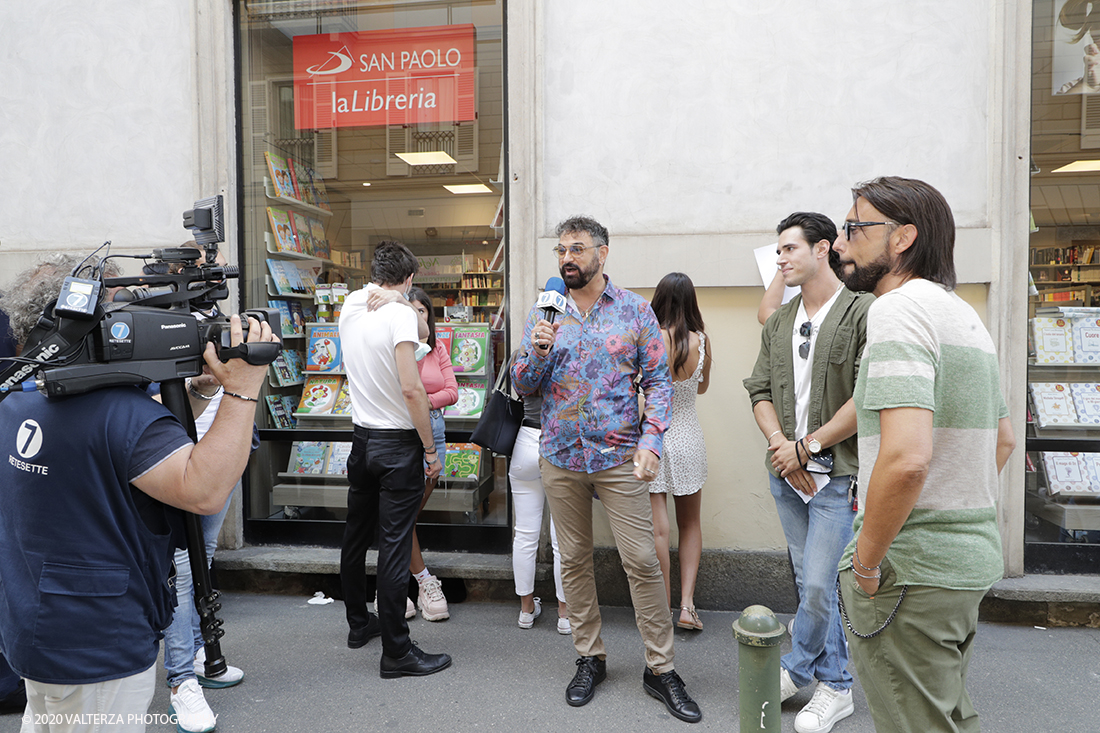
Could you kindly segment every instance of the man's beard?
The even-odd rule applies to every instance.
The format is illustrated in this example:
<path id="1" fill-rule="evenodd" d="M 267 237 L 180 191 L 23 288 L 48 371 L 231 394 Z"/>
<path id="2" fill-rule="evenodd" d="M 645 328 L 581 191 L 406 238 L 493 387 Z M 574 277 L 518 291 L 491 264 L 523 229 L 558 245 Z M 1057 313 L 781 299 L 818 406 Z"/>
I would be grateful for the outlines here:
<path id="1" fill-rule="evenodd" d="M 846 287 L 850 290 L 858 292 L 873 292 L 882 278 L 890 272 L 892 266 L 888 254 L 884 252 L 876 259 L 862 267 L 852 262 L 842 264 L 842 274 L 841 279 Z M 852 271 L 848 270 L 848 265 L 852 265 Z"/>
<path id="2" fill-rule="evenodd" d="M 573 266 L 577 268 L 577 272 L 571 272 L 567 275 L 566 266 L 562 265 L 559 269 L 562 279 L 567 287 L 571 290 L 577 290 L 585 287 L 593 278 L 599 270 L 599 259 L 594 259 L 589 268 L 585 269 L 574 263 Z"/>

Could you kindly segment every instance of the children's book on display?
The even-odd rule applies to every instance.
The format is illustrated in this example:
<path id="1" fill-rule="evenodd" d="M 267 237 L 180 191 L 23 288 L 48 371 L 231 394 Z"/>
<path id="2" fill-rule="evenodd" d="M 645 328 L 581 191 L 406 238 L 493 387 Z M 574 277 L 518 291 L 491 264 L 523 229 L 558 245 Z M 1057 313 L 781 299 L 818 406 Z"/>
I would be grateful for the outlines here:
<path id="1" fill-rule="evenodd" d="M 329 372 L 340 371 L 342 367 L 342 359 L 338 324 L 332 324 L 314 324 L 309 326 L 306 367 L 306 372 Z"/>
<path id="2" fill-rule="evenodd" d="M 327 441 L 295 441 L 292 445 L 290 462 L 288 466 L 288 473 L 300 475 L 320 475 L 324 473 L 326 459 L 329 445 Z"/>
<path id="3" fill-rule="evenodd" d="M 1030 383 L 1030 387 L 1035 414 L 1036 425 L 1040 428 L 1063 425 L 1073 425 L 1079 423 L 1074 405 L 1074 399 L 1068 383 Z"/>
<path id="4" fill-rule="evenodd" d="M 265 152 L 265 157 L 272 180 L 272 185 L 277 196 L 292 198 L 297 198 L 294 187 L 294 183 L 290 167 L 286 158 L 270 152 Z"/>
<path id="5" fill-rule="evenodd" d="M 275 238 L 276 247 L 279 252 L 296 253 L 301 252 L 301 248 L 295 234 L 290 215 L 286 210 L 268 206 L 267 210 L 272 232 Z"/>
<path id="6" fill-rule="evenodd" d="M 482 447 L 472 443 L 447 443 L 442 478 L 453 481 L 477 481 L 481 475 L 482 459 Z"/>
<path id="7" fill-rule="evenodd" d="M 329 456 L 325 471 L 326 475 L 347 475 L 347 461 L 352 448 L 352 442 L 332 442 Z"/>
<path id="8" fill-rule="evenodd" d="M 336 375 L 311 375 L 306 379 L 296 411 L 296 415 L 325 415 L 330 414 L 338 396 L 343 377 Z"/>
<path id="9" fill-rule="evenodd" d="M 1072 326 L 1069 318 L 1059 317 L 1037 317 L 1031 319 L 1032 336 L 1036 363 L 1042 364 L 1059 363 L 1074 363 L 1074 356 Z"/>
<path id="10" fill-rule="evenodd" d="M 487 325 L 478 324 L 466 326 L 454 326 L 453 331 L 451 349 L 451 359 L 455 375 L 476 376 L 484 376 L 488 372 L 490 360 L 490 332 Z"/>
<path id="11" fill-rule="evenodd" d="M 444 418 L 469 419 L 475 419 L 480 418 L 488 395 L 489 383 L 487 377 L 471 377 L 461 376 L 456 378 L 458 389 L 458 398 L 456 404 L 445 407 L 443 412 Z"/>

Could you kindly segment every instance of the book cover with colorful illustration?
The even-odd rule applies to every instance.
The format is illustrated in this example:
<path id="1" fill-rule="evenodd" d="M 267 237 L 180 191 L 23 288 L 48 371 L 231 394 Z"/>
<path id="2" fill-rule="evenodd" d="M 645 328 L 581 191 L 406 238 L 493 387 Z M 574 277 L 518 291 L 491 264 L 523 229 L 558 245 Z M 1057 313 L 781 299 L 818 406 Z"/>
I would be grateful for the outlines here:
<path id="1" fill-rule="evenodd" d="M 292 295 L 294 291 L 287 272 L 283 269 L 284 261 L 272 259 L 268 258 L 266 261 L 272 283 L 279 294 Z"/>
<path id="2" fill-rule="evenodd" d="M 334 405 L 331 411 L 331 415 L 352 415 L 350 391 L 350 385 L 347 379 L 344 379 Z"/>
<path id="3" fill-rule="evenodd" d="M 264 152 L 275 195 L 290 198 L 296 198 L 292 176 L 287 160 L 283 157 L 270 152 Z"/>
<path id="4" fill-rule="evenodd" d="M 313 169 L 311 167 L 307 172 L 310 178 L 311 192 L 313 199 L 313 204 L 318 207 L 327 211 L 331 211 L 327 195 L 327 191 L 325 185 L 323 177 Z"/>
<path id="5" fill-rule="evenodd" d="M 323 223 L 318 218 L 309 217 L 308 221 L 314 249 L 314 256 L 324 259 L 331 259 L 331 250 L 325 234 Z"/>
<path id="6" fill-rule="evenodd" d="M 488 327 L 483 325 L 474 326 L 454 326 L 451 348 L 451 357 L 454 373 L 458 375 L 479 376 L 487 374 L 490 354 L 490 333 Z"/>
<path id="7" fill-rule="evenodd" d="M 436 336 L 437 344 L 442 343 L 445 350 L 450 355 L 452 351 L 454 328 L 448 325 L 436 324 Z"/>
<path id="8" fill-rule="evenodd" d="M 329 445 L 328 441 L 295 441 L 292 445 L 291 457 L 288 467 L 288 473 L 300 475 L 323 475 Z"/>
<path id="9" fill-rule="evenodd" d="M 305 336 L 305 314 L 301 302 L 294 300 L 287 303 L 290 314 L 289 318 L 292 324 L 292 333 L 289 335 L 300 336 Z"/>
<path id="10" fill-rule="evenodd" d="M 295 211 L 290 213 L 290 220 L 298 245 L 299 251 L 305 254 L 313 256 L 315 253 L 315 246 L 313 240 L 312 232 L 307 217 L 299 212 Z"/>
<path id="11" fill-rule="evenodd" d="M 264 400 L 272 417 L 275 428 L 288 428 L 292 427 L 289 417 L 286 412 L 280 395 L 265 395 Z"/>
<path id="12" fill-rule="evenodd" d="M 342 381 L 342 377 L 337 375 L 310 375 L 304 384 L 301 397 L 296 410 L 296 415 L 315 415 L 330 414 L 331 410 L 335 403 Z"/>
<path id="13" fill-rule="evenodd" d="M 300 398 L 296 395 L 283 395 L 281 398 L 282 403 L 288 419 L 290 423 L 289 427 L 293 428 L 297 426 L 297 420 L 294 415 L 296 409 Z"/>
<path id="14" fill-rule="evenodd" d="M 472 443 L 447 443 L 445 460 L 442 475 L 443 479 L 458 480 L 470 480 L 477 481 L 480 475 L 482 456 L 482 447 Z"/>
<path id="15" fill-rule="evenodd" d="M 281 336 L 283 337 L 296 335 L 295 330 L 295 325 L 292 319 L 291 311 L 287 301 L 268 299 L 268 307 L 279 310 L 280 320 Z"/>
<path id="16" fill-rule="evenodd" d="M 445 407 L 443 413 L 445 418 L 475 419 L 480 417 L 484 407 L 490 385 L 488 379 L 483 378 L 461 376 L 456 378 L 458 386 L 458 399 L 455 404 Z"/>
<path id="17" fill-rule="evenodd" d="M 326 475 L 347 475 L 347 463 L 352 447 L 352 442 L 332 442 L 325 471 Z"/>
<path id="18" fill-rule="evenodd" d="M 306 362 L 306 372 L 332 372 L 341 370 L 342 364 L 339 329 L 337 324 L 315 324 L 308 327 L 309 331 Z"/>
<path id="19" fill-rule="evenodd" d="M 290 214 L 285 210 L 268 206 L 267 210 L 269 221 L 274 238 L 277 251 L 289 253 L 297 253 L 301 251 L 290 219 Z"/>

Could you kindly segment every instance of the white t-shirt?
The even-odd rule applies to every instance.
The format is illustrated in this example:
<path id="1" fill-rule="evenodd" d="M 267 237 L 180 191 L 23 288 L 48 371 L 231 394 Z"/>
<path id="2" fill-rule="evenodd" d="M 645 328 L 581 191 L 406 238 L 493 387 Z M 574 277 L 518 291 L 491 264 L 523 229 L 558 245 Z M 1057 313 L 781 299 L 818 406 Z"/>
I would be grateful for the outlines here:
<path id="1" fill-rule="evenodd" d="M 816 312 L 813 318 L 809 318 L 805 309 L 804 301 L 800 300 L 799 307 L 794 326 L 792 338 L 792 353 L 795 403 L 796 433 L 795 438 L 802 437 L 808 433 L 808 413 L 810 397 L 812 370 L 816 340 L 820 327 L 842 289 L 838 288 L 831 298 Z M 809 320 L 813 325 L 809 341 L 809 353 L 804 360 L 799 354 L 799 346 L 807 340 L 799 334 L 800 326 Z"/>
<path id="2" fill-rule="evenodd" d="M 380 288 L 374 282 L 346 297 L 338 324 L 344 365 L 350 389 L 353 423 L 358 426 L 380 429 L 414 429 L 403 395 L 397 368 L 395 350 L 397 344 L 408 341 L 414 344 L 419 342 L 417 316 L 414 310 L 401 303 L 390 303 L 374 311 L 368 311 L 366 303 L 369 293 Z"/>

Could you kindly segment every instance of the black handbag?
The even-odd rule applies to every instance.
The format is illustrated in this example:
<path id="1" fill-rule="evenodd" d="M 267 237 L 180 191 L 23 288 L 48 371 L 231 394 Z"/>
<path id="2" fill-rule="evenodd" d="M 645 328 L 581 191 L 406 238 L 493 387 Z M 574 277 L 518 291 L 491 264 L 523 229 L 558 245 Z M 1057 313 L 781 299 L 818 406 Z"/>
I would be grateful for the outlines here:
<path id="1" fill-rule="evenodd" d="M 470 441 L 501 455 L 511 456 L 524 414 L 524 401 L 511 397 L 510 364 L 506 364 L 501 370 L 494 387 L 487 400 L 480 419 L 471 434 Z"/>

